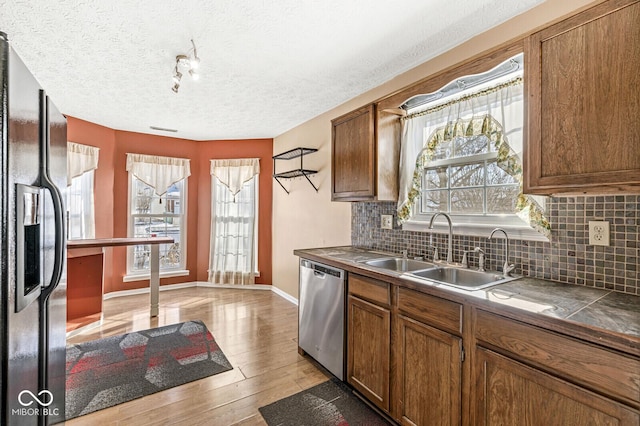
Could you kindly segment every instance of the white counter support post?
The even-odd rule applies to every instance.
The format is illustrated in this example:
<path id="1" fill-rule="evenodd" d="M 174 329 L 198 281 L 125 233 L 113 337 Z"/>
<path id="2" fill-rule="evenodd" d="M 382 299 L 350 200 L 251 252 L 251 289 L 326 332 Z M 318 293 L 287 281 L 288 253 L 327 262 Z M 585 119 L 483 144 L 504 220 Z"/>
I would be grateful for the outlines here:
<path id="1" fill-rule="evenodd" d="M 159 312 L 159 244 L 151 244 L 150 263 L 150 316 L 154 317 L 158 316 Z"/>

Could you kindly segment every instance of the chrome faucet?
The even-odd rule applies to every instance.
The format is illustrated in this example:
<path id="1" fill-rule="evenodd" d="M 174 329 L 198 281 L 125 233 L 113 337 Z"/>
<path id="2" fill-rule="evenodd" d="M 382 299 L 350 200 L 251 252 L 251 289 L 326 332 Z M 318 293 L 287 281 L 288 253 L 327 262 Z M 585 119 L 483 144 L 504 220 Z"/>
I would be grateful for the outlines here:
<path id="1" fill-rule="evenodd" d="M 478 271 L 481 272 L 485 272 L 484 264 L 485 260 L 485 252 L 479 247 L 475 247 L 474 252 L 479 254 L 478 255 Z"/>
<path id="2" fill-rule="evenodd" d="M 444 216 L 448 223 L 449 228 L 448 235 L 448 239 L 447 258 L 446 263 L 453 263 L 452 246 L 452 222 L 450 216 L 446 213 L 436 212 L 431 218 L 428 229 L 433 229 L 433 225 L 435 218 L 441 215 Z"/>
<path id="3" fill-rule="evenodd" d="M 507 233 L 504 229 L 500 228 L 495 228 L 489 235 L 488 239 L 492 239 L 494 233 L 498 232 L 502 232 L 505 237 L 505 258 L 503 266 L 503 276 L 510 276 L 510 273 L 516 268 L 513 264 L 510 265 L 508 261 L 509 251 L 509 238 Z"/>
<path id="4" fill-rule="evenodd" d="M 439 255 L 438 248 L 434 245 L 433 240 L 433 234 L 430 234 L 428 248 L 432 248 L 433 250 L 433 254 L 432 258 L 433 262 L 435 262 L 439 261 Z"/>
<path id="5" fill-rule="evenodd" d="M 473 253 L 478 253 L 478 272 L 485 272 L 484 264 L 485 260 L 485 252 L 479 247 L 475 247 L 474 250 L 468 250 L 464 251 L 462 260 L 461 261 L 461 266 L 464 268 L 469 268 L 468 254 Z"/>

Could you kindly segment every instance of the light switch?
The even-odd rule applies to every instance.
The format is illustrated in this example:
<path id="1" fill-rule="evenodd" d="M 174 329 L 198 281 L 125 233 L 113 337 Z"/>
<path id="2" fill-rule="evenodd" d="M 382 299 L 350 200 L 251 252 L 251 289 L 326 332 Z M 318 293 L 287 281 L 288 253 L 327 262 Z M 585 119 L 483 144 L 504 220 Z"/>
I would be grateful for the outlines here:
<path id="1" fill-rule="evenodd" d="M 393 229 L 393 215 L 381 215 L 381 228 L 384 229 Z"/>

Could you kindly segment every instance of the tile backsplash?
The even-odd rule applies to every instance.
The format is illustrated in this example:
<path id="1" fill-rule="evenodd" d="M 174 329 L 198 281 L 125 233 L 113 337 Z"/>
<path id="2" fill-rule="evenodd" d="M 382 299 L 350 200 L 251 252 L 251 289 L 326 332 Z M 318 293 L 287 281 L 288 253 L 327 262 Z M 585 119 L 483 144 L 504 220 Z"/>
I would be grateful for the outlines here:
<path id="1" fill-rule="evenodd" d="M 603 288 L 640 296 L 640 195 L 613 195 L 609 196 L 574 196 L 548 198 L 547 209 L 552 228 L 552 242 L 527 241 L 510 239 L 510 261 L 516 265 L 515 273 L 532 277 L 591 287 Z M 353 246 L 399 253 L 406 249 L 410 257 L 419 256 L 432 257 L 432 250 L 427 248 L 431 238 L 428 232 L 405 231 L 396 225 L 396 204 L 392 202 L 352 202 L 352 222 L 351 241 Z M 453 235 L 454 261 L 460 261 L 465 250 L 481 247 L 486 253 L 486 269 L 499 270 L 504 260 L 504 240 L 500 238 L 489 240 L 484 237 Z M 610 246 L 593 246 L 588 244 L 588 224 L 590 220 L 606 221 L 610 222 Z M 446 255 L 447 234 L 433 234 L 433 243 L 438 248 L 441 259 Z M 380 229 L 381 214 L 394 215 L 394 229 Z M 473 254 L 469 260 L 471 266 L 477 266 L 477 258 Z"/>

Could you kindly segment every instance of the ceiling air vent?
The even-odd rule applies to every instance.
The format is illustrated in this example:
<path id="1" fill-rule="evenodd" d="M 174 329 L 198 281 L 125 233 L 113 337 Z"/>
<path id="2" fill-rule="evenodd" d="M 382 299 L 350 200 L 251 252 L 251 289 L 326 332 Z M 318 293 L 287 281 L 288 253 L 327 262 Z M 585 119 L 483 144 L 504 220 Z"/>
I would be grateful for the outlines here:
<path id="1" fill-rule="evenodd" d="M 177 129 L 173 129 L 165 128 L 154 126 L 150 126 L 149 125 L 150 129 L 159 131 L 170 132 L 177 132 Z"/>

